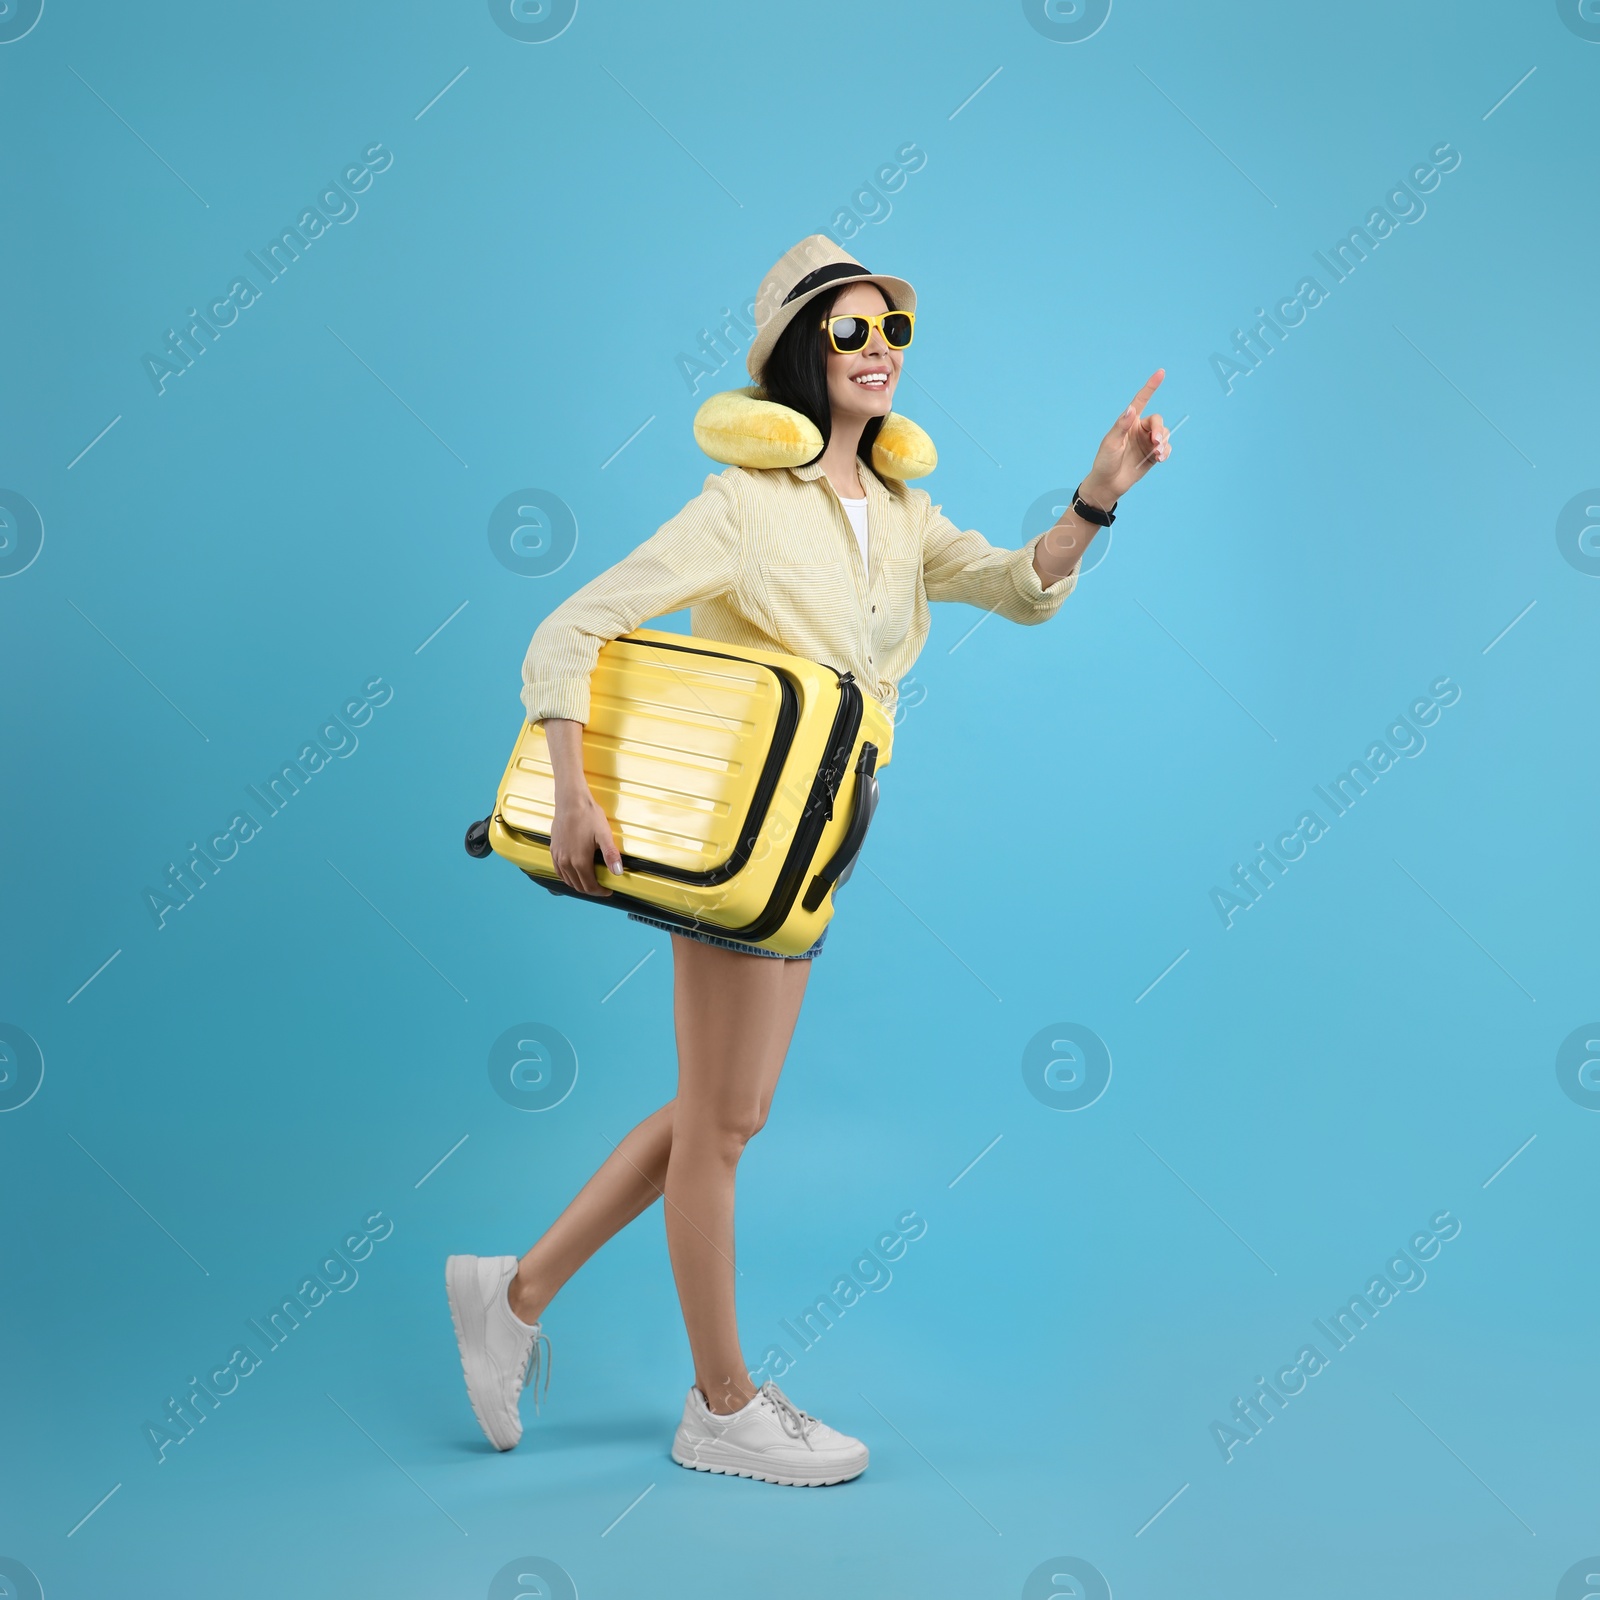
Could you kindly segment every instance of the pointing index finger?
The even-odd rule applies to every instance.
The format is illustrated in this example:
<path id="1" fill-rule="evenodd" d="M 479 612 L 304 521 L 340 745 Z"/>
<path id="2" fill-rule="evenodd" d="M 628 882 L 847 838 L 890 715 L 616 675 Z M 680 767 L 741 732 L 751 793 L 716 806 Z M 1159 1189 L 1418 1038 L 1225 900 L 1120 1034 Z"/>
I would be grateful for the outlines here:
<path id="1" fill-rule="evenodd" d="M 1144 406 L 1164 379 L 1164 369 L 1157 369 L 1146 382 L 1130 404 L 1136 417 L 1142 414 Z"/>

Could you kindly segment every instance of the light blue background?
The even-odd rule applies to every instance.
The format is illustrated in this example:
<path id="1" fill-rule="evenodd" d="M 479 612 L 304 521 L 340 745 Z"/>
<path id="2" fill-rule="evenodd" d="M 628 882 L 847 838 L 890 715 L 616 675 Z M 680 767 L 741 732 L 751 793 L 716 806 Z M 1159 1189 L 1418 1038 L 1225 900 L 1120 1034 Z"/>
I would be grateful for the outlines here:
<path id="1" fill-rule="evenodd" d="M 36 28 L 0 50 L 8 298 L 1 484 L 39 509 L 44 548 L 0 589 L 5 705 L 6 940 L 0 1016 L 43 1050 L 43 1085 L 0 1123 L 6 1238 L 1 1549 L 54 1595 L 477 1596 L 517 1557 L 540 1555 L 594 1595 L 1023 1595 L 1096 1593 L 1051 1558 L 1074 1556 L 1121 1596 L 1547 1595 L 1596 1548 L 1594 1176 L 1600 1117 L 1557 1085 L 1560 1041 L 1596 1017 L 1593 694 L 1600 584 L 1557 547 L 1560 510 L 1598 482 L 1593 127 L 1600 29 L 1565 5 L 1116 7 L 1087 41 L 1049 38 L 1020 5 L 582 6 L 557 39 L 519 42 L 480 4 L 387 8 L 48 5 Z M 689 433 L 701 397 L 745 380 L 741 352 L 694 394 L 677 359 L 908 141 L 927 157 L 848 247 L 917 284 L 921 319 L 900 402 L 940 446 L 933 495 L 958 522 L 1014 547 L 1038 498 L 1079 481 L 1108 423 L 1156 365 L 1175 453 L 1124 501 L 1108 552 L 1052 623 L 1030 630 L 943 606 L 913 678 L 871 840 L 816 967 L 773 1117 L 741 1168 L 740 1300 L 749 1361 L 909 1209 L 928 1231 L 781 1381 L 799 1403 L 870 1441 L 873 1465 L 855 1485 L 806 1495 L 681 1472 L 666 1455 L 690 1372 L 657 1210 L 612 1243 L 551 1307 L 554 1381 L 518 1452 L 494 1456 L 468 1413 L 441 1287 L 446 1253 L 520 1253 L 674 1076 L 669 939 L 463 854 L 517 730 L 520 657 L 539 618 L 673 514 L 712 470 Z M 1462 1232 L 1263 1434 L 1224 1462 L 1209 1427 L 1443 1209 Z M 338 225 L 158 397 L 141 360 L 375 141 L 395 158 Z M 1262 901 L 1224 928 L 1207 895 L 1444 675 L 1462 697 Z M 339 1293 L 158 1466 L 143 1426 L 376 1210 L 394 1227 Z M 375 676 L 394 693 L 338 759 L 158 931 L 143 894 Z M 1445 140 L 1461 155 L 1421 217 L 1335 286 L 1314 261 Z M 489 548 L 490 511 L 523 487 L 558 495 L 577 518 L 577 550 L 554 575 L 517 576 Z M 489 1047 L 521 1022 L 558 1030 L 580 1062 L 572 1094 L 536 1115 L 494 1093 Z M 1054 1110 L 1023 1081 L 1027 1042 L 1067 1022 L 1103 1039 L 1114 1070 L 1092 1107 Z M 1210 358 L 1310 272 L 1332 292 L 1283 346 L 1226 394 Z"/>

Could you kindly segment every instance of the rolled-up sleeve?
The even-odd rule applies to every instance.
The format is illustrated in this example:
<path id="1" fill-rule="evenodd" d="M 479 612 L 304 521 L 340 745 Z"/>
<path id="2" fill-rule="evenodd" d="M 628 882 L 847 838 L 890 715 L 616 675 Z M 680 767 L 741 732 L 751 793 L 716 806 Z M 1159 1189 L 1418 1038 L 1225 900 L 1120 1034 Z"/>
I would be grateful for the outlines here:
<path id="1" fill-rule="evenodd" d="M 922 557 L 925 588 L 928 600 L 966 602 L 1020 624 L 1037 624 L 1052 617 L 1077 584 L 1078 568 L 1046 587 L 1033 566 L 1033 552 L 1043 532 L 1017 550 L 994 546 L 977 531 L 959 529 L 923 490 L 913 490 L 923 501 Z"/>
<path id="2" fill-rule="evenodd" d="M 701 493 L 621 561 L 597 575 L 546 616 L 536 629 L 523 663 L 521 697 L 530 723 L 554 716 L 587 723 L 590 713 L 590 679 L 602 644 L 654 619 L 730 591 L 737 582 L 740 549 L 738 493 L 729 473 L 708 475 Z"/>

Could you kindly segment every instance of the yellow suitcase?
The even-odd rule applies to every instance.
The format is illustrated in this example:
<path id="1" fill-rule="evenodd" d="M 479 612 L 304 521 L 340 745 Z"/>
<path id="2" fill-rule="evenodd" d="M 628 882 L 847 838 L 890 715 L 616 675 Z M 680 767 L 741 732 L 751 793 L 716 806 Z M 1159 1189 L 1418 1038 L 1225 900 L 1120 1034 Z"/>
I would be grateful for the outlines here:
<path id="1" fill-rule="evenodd" d="M 591 709 L 582 740 L 587 783 L 611 825 L 625 871 L 613 876 L 596 851 L 596 879 L 611 896 L 581 896 L 555 873 L 548 848 L 555 787 L 543 727 L 525 722 L 506 768 L 492 815 L 467 829 L 466 848 L 473 856 L 501 855 L 551 891 L 794 956 L 812 946 L 833 914 L 835 893 L 852 871 L 878 802 L 877 770 L 888 764 L 894 728 L 889 714 L 855 682 L 853 674 L 795 656 L 641 627 L 602 645 L 591 681 Z"/>

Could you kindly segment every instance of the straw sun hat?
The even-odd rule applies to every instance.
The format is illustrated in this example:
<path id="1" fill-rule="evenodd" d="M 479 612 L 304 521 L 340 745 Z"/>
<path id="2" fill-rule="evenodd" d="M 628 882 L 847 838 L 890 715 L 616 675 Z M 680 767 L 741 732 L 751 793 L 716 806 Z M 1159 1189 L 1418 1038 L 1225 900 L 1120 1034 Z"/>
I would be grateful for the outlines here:
<path id="1" fill-rule="evenodd" d="M 759 383 L 765 363 L 783 330 L 805 306 L 822 293 L 851 282 L 872 282 L 880 287 L 898 310 L 915 311 L 916 290 L 902 278 L 870 272 L 825 234 L 813 234 L 786 251 L 764 278 L 756 299 L 756 335 L 747 356 L 747 371 Z"/>

